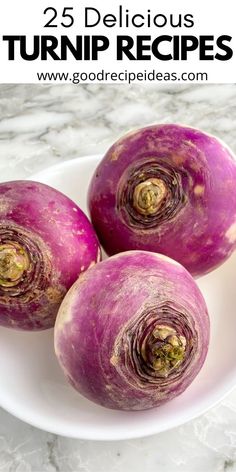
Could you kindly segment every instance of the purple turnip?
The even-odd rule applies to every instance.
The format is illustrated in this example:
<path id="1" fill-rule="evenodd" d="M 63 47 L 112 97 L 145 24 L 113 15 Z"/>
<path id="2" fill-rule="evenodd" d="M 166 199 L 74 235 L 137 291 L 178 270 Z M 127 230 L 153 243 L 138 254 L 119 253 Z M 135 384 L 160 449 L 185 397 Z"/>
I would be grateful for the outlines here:
<path id="1" fill-rule="evenodd" d="M 124 136 L 110 148 L 96 170 L 90 186 L 89 197 L 89 205 L 92 221 L 101 243 L 109 255 L 132 249 L 152 251 L 164 254 L 180 262 L 194 275 L 201 275 L 212 270 L 225 261 L 236 247 L 236 163 L 229 149 L 220 141 L 214 137 L 195 129 L 172 124 L 149 126 Z"/>
<path id="2" fill-rule="evenodd" d="M 96 234 L 87 218 L 75 203 L 58 191 L 40 183 L 27 181 L 15 181 L 0 184 L 0 325 L 25 330 L 39 330 L 53 327 L 59 306 L 65 294 L 81 273 L 100 259 L 100 250 Z"/>
<path id="3" fill-rule="evenodd" d="M 209 338 L 209 320 L 206 306 L 202 295 L 191 275 L 179 264 L 163 255 L 142 251 L 128 251 L 101 262 L 84 273 L 72 287 L 65 297 L 59 310 L 55 326 L 55 349 L 59 362 L 71 384 L 83 395 L 94 402 L 109 408 L 125 410 L 141 410 L 161 405 L 180 394 L 188 387 L 200 370 L 207 354 Z"/>

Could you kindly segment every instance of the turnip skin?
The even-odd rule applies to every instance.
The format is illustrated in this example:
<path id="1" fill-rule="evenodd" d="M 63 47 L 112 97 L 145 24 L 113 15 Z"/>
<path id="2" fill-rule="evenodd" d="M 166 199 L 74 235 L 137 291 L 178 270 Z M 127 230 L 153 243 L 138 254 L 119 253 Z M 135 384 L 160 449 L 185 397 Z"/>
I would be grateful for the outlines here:
<path id="1" fill-rule="evenodd" d="M 100 259 L 100 249 L 96 235 L 88 219 L 74 202 L 58 191 L 44 184 L 28 181 L 14 181 L 0 184 L 0 325 L 23 330 L 43 330 L 53 326 L 59 306 L 65 294 L 81 273 Z"/>
<path id="2" fill-rule="evenodd" d="M 75 389 L 90 400 L 108 408 L 124 410 L 144 410 L 161 405 L 182 393 L 193 380 L 203 365 L 207 353 L 209 340 L 209 318 L 204 300 L 196 284 L 189 273 L 179 264 L 165 256 L 142 251 L 128 251 L 104 261 L 84 273 L 68 292 L 59 310 L 55 326 L 55 352 L 66 376 Z M 153 332 L 159 327 L 175 331 L 183 346 L 177 355 L 183 356 L 181 364 L 173 369 L 170 365 L 158 366 L 158 355 L 153 361 L 151 351 Z M 156 374 L 150 365 L 150 361 L 144 361 L 145 356 L 156 364 Z M 180 351 L 184 345 L 185 338 L 184 352 Z"/>
<path id="3" fill-rule="evenodd" d="M 173 124 L 151 126 L 138 130 L 123 137 L 110 148 L 96 170 L 90 185 L 88 201 L 92 221 L 101 243 L 107 254 L 111 255 L 128 250 L 146 250 L 164 254 L 180 262 L 195 276 L 200 276 L 216 268 L 228 258 L 236 247 L 236 162 L 229 149 L 220 141 L 214 137 L 195 129 Z M 138 209 L 138 198 L 142 197 L 142 190 L 139 185 L 154 179 L 151 190 L 157 189 L 159 193 L 159 200 L 154 198 L 154 207 L 147 200 L 147 187 L 144 191 L 142 204 L 144 208 Z M 164 181 L 166 194 L 161 186 Z"/>

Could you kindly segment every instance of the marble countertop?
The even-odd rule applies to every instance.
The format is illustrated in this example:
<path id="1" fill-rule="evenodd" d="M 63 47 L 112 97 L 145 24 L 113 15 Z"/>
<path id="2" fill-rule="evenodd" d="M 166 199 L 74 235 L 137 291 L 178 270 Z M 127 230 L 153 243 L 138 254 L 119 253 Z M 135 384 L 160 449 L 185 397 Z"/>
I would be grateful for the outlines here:
<path id="1" fill-rule="evenodd" d="M 236 85 L 195 85 L 163 86 L 91 85 L 87 86 L 61 85 L 0 85 L 0 170 L 1 180 L 12 180 L 29 176 L 33 173 L 56 163 L 80 156 L 104 152 L 115 139 L 129 129 L 157 122 L 179 122 L 198 127 L 222 138 L 236 153 Z M 38 430 L 22 422 L 0 409 L 0 472 L 127 472 L 125 471 L 148 472 L 236 472 L 236 390 L 229 395 L 216 407 L 197 419 L 173 430 L 157 435 L 142 439 L 108 443 L 67 439 Z"/>

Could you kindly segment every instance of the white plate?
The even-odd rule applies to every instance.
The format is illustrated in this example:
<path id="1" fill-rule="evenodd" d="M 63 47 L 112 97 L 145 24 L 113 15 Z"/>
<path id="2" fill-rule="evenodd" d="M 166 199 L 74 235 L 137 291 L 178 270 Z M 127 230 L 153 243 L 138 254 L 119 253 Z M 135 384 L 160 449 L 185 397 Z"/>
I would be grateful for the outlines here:
<path id="1" fill-rule="evenodd" d="M 47 431 L 70 437 L 100 440 L 113 440 L 140 437 L 160 432 L 184 423 L 201 414 L 221 400 L 236 384 L 236 344 L 235 340 L 236 326 L 236 288 L 235 279 L 236 253 L 222 267 L 198 281 L 208 306 L 211 320 L 211 339 L 209 353 L 203 369 L 185 393 L 162 407 L 142 412 L 122 412 L 105 409 L 94 404 L 80 396 L 67 383 L 57 363 L 53 349 L 53 330 L 36 333 L 15 332 L 8 329 L 0 328 L 0 405 L 12 414 L 28 423 Z M 48 184 L 60 190 L 77 202 L 82 209 L 86 211 L 86 194 L 89 180 L 99 160 L 100 156 L 91 156 L 70 161 L 55 166 L 33 176 L 32 179 Z"/>

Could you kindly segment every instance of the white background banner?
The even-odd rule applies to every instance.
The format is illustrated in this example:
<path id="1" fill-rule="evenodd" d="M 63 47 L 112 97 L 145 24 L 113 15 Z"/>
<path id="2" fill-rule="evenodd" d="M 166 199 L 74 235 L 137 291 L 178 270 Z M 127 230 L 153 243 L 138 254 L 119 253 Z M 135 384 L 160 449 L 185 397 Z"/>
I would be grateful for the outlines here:
<path id="1" fill-rule="evenodd" d="M 64 0 L 20 0 L 8 0 L 0 5 L 0 83 L 89 83 L 93 82 L 122 83 L 157 82 L 162 83 L 191 82 L 228 83 L 236 81 L 235 6 L 234 1 L 214 2 L 209 0 L 193 2 L 185 0 L 174 1 L 167 0 L 160 2 L 153 0 L 142 2 L 115 0 L 86 1 Z"/>

